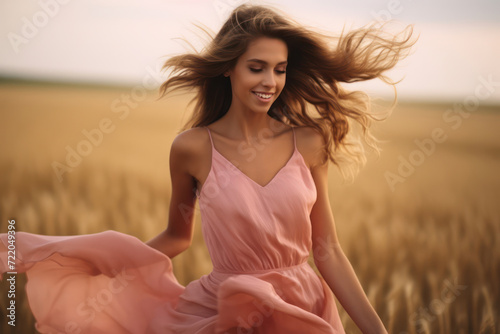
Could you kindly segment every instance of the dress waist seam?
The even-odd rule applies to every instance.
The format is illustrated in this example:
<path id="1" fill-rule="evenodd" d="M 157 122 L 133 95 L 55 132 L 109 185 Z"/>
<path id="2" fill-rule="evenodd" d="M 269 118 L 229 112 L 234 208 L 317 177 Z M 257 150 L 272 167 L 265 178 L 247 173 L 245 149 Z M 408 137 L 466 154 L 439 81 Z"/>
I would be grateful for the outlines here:
<path id="1" fill-rule="evenodd" d="M 234 270 L 230 270 L 215 268 L 214 266 L 213 271 L 214 272 L 228 274 L 254 274 L 271 272 L 278 271 L 283 271 L 295 268 L 309 264 L 307 260 L 299 264 L 291 266 L 274 268 L 255 270 L 244 270 L 240 271 Z"/>

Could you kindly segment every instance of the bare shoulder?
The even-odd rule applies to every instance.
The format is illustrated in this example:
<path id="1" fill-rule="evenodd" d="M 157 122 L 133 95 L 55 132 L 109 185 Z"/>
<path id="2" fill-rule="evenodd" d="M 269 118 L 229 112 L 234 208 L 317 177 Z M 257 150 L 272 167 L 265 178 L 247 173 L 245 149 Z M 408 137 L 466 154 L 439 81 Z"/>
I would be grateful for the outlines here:
<path id="1" fill-rule="evenodd" d="M 306 163 L 310 169 L 311 169 L 320 164 L 325 160 L 326 156 L 323 149 L 326 144 L 324 138 L 318 130 L 312 127 L 308 126 L 300 126 L 295 128 L 296 134 L 297 136 L 296 140 L 297 148 L 303 156 Z"/>
<path id="2" fill-rule="evenodd" d="M 194 150 L 198 148 L 200 143 L 205 141 L 204 135 L 208 132 L 201 127 L 197 127 L 188 129 L 178 134 L 174 139 L 172 143 L 172 149 L 175 149 L 181 153 L 188 154 Z"/>
<path id="3" fill-rule="evenodd" d="M 196 127 L 184 131 L 178 134 L 174 139 L 171 146 L 170 156 L 171 156 L 170 162 L 171 168 L 173 164 L 180 164 L 184 166 L 187 172 L 191 175 L 195 175 L 197 171 L 195 169 L 203 155 L 203 152 L 206 152 L 206 146 L 208 134 L 207 130 L 201 127 Z"/>

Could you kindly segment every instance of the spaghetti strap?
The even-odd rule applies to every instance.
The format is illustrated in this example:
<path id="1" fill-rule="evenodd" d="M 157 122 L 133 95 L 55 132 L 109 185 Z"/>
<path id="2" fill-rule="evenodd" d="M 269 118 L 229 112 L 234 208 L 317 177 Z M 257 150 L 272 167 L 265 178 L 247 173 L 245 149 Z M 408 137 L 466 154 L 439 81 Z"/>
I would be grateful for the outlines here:
<path id="1" fill-rule="evenodd" d="M 210 129 L 206 126 L 203 126 L 203 128 L 206 128 L 208 132 L 211 144 L 212 149 L 211 152 L 211 166 L 210 171 L 213 167 L 214 159 L 213 157 L 215 149 L 214 147 L 213 140 L 212 138 Z M 197 187 L 196 186 L 195 193 L 197 198 L 201 198 L 201 190 Z M 209 176 L 210 174 L 212 172 L 209 172 Z"/>
<path id="2" fill-rule="evenodd" d="M 212 138 L 210 130 L 208 127 L 204 126 L 204 129 L 205 127 L 208 131 L 212 147 L 213 148 L 214 147 Z"/>

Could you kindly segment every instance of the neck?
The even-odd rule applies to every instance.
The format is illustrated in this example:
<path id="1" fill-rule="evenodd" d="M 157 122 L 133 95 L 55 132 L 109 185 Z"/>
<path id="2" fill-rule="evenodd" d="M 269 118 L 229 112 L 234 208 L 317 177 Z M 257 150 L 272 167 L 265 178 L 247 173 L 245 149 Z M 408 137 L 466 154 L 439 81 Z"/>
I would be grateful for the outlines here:
<path id="1" fill-rule="evenodd" d="M 223 117 L 224 126 L 227 130 L 227 136 L 236 140 L 248 143 L 255 142 L 255 139 L 260 140 L 274 137 L 275 134 L 280 132 L 286 125 L 274 119 L 265 112 L 257 112 L 240 108 L 238 109 L 232 104 L 227 113 Z"/>

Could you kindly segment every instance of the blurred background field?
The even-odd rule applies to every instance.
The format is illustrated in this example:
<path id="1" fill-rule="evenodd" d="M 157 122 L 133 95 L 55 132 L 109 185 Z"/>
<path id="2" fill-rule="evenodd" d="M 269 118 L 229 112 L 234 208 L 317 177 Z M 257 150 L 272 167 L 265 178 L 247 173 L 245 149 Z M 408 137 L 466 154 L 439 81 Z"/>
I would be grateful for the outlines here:
<path id="1" fill-rule="evenodd" d="M 378 138 L 386 140 L 380 160 L 371 154 L 367 165 L 352 184 L 344 184 L 334 166 L 330 165 L 330 199 L 340 241 L 374 307 L 391 333 L 499 333 L 500 291 L 500 209 L 498 203 L 500 196 L 500 106 L 480 105 L 454 130 L 442 117 L 453 103 L 413 103 L 401 101 L 390 118 L 374 128 Z M 153 91 L 143 101 L 128 105 L 120 101 L 131 93 L 131 88 L 4 82 L 0 85 L 0 141 L 2 145 L 0 164 L 0 231 L 5 232 L 8 219 L 15 218 L 18 231 L 55 235 L 94 233 L 110 229 L 133 235 L 145 242 L 166 228 L 170 193 L 170 178 L 168 164 L 170 145 L 188 115 L 187 96 L 175 96 L 156 101 L 157 93 Z M 197 211 L 193 247 L 173 259 L 175 276 L 184 285 L 211 271 L 211 263 L 201 234 L 199 210 Z M 0 333 L 36 333 L 23 288 L 25 277 L 18 275 L 17 314 L 18 326 L 14 329 L 6 324 L 7 285 L 1 281 L 0 314 Z M 65 164 L 68 149 L 76 149 L 86 138 L 82 131 L 95 129 L 107 118 L 109 131 L 72 170 L 58 177 L 53 167 L 54 162 Z M 415 142 L 430 138 L 435 128 L 441 128 L 446 137 L 429 155 L 422 153 L 423 160 L 400 182 L 391 187 L 387 179 L 387 172 L 397 174 L 402 162 L 418 155 L 419 147 Z M 359 333 L 347 313 L 338 305 L 347 333 Z M 115 112 L 117 106 L 127 107 Z"/>
<path id="2" fill-rule="evenodd" d="M 282 10 L 303 25 L 333 35 L 377 21 L 391 22 L 389 32 L 396 33 L 411 23 L 418 40 L 410 55 L 386 75 L 398 82 L 399 103 L 388 121 L 374 126 L 375 135 L 384 140 L 380 160 L 373 153 L 353 184 L 344 184 L 334 165 L 330 165 L 329 194 L 340 241 L 369 298 L 390 333 L 407 334 L 434 333 L 500 333 L 500 132 L 500 42 L 499 1 L 481 0 L 404 1 L 382 0 L 341 1 L 337 0 L 281 0 L 89 1 L 44 1 L 0 3 L 0 175 L 0 232 L 5 232 L 8 219 L 15 218 L 17 230 L 50 235 L 67 235 L 116 230 L 146 241 L 166 228 L 170 196 L 169 153 L 171 143 L 188 117 L 188 95 L 175 95 L 156 102 L 158 85 L 168 77 L 159 70 L 166 57 L 204 47 L 205 38 L 193 24 L 200 24 L 216 32 L 236 5 L 246 3 L 270 5 Z M 197 210 L 193 247 L 173 259 L 175 275 L 183 285 L 211 271 L 211 263 L 200 231 L 200 216 Z M 6 325 L 7 285 L 0 281 L 0 333 L 36 333 L 24 291 L 25 276 L 18 274 L 17 327 Z M 386 107 L 394 92 L 377 80 L 347 88 L 361 89 L 376 97 L 383 97 Z M 58 175 L 53 166 L 67 163 L 68 152 L 85 149 L 88 154 L 70 159 L 74 167 Z M 360 333 L 339 303 L 342 321 L 348 333 Z M 86 132 L 94 133 L 99 128 L 103 136 L 94 144 L 86 145 Z M 141 88 L 148 88 L 147 96 L 140 98 Z"/>

